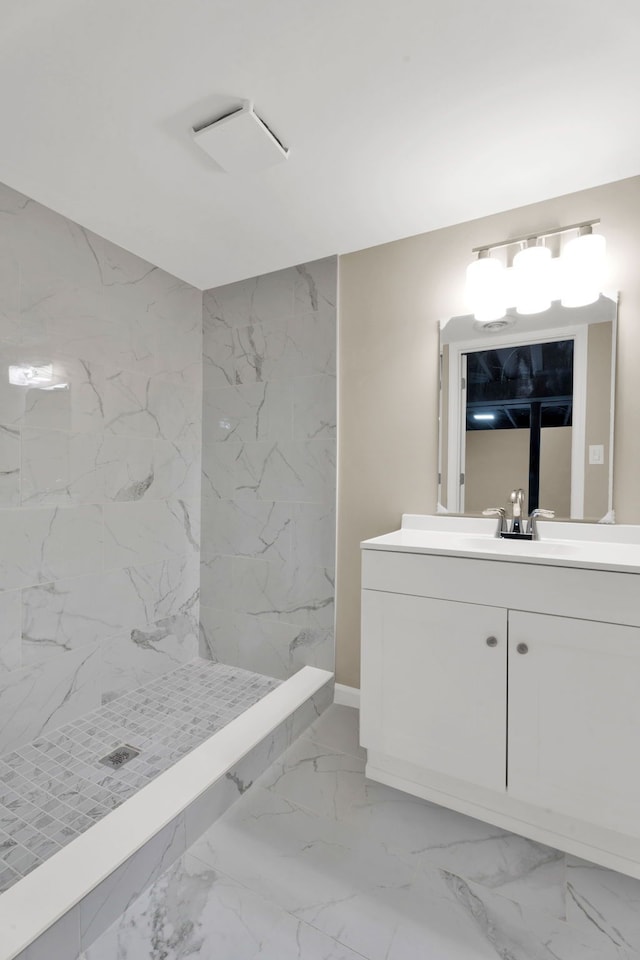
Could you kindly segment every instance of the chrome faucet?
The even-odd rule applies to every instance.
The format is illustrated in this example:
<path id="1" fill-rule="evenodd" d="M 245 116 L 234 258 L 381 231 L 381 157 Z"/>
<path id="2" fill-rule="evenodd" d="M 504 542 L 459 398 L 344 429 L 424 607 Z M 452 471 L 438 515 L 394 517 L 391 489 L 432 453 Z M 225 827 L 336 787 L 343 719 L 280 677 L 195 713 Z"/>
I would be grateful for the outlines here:
<path id="1" fill-rule="evenodd" d="M 523 535 L 524 531 L 522 525 L 522 514 L 525 494 L 523 488 L 513 489 L 510 495 L 510 501 L 512 505 L 512 511 L 511 534 L 516 535 Z"/>
<path id="2" fill-rule="evenodd" d="M 537 519 L 553 519 L 555 516 L 555 511 L 540 508 L 536 508 L 529 516 L 527 528 L 527 533 L 531 535 L 532 539 L 537 540 L 538 538 Z"/>

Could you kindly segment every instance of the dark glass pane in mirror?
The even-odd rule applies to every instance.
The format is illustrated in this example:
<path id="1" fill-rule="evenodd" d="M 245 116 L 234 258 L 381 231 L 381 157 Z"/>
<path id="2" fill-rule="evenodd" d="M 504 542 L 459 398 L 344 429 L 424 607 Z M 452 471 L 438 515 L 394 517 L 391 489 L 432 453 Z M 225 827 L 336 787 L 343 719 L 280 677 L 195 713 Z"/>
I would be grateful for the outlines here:
<path id="1" fill-rule="evenodd" d="M 531 403 L 540 403 L 541 427 L 570 426 L 572 422 L 573 373 L 574 365 L 574 340 L 565 340 L 545 343 L 515 345 L 507 348 L 477 351 L 467 354 L 467 395 L 466 430 L 529 429 Z"/>

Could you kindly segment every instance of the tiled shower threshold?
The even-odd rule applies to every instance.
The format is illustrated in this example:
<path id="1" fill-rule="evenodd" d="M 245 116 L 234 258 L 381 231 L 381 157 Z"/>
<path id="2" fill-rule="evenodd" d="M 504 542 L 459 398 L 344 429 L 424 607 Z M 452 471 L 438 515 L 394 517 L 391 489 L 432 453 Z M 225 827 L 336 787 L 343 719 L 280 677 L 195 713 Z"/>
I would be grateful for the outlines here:
<path id="1" fill-rule="evenodd" d="M 284 682 L 220 664 L 197 660 L 0 759 L 0 872 L 11 885 L 0 896 L 0 960 L 31 959 L 28 947 L 39 937 L 43 956 L 48 955 L 47 938 L 60 925 L 83 934 L 77 939 L 82 949 L 103 929 L 111 913 L 140 889 L 127 891 L 137 859 L 158 857 L 151 848 L 161 832 L 164 836 L 163 865 L 168 855 L 174 858 L 227 807 L 254 777 L 332 700 L 332 673 L 307 666 Z M 116 770 L 100 762 L 103 756 L 126 744 L 140 753 Z M 110 896 L 118 866 L 122 872 L 116 896 Z"/>

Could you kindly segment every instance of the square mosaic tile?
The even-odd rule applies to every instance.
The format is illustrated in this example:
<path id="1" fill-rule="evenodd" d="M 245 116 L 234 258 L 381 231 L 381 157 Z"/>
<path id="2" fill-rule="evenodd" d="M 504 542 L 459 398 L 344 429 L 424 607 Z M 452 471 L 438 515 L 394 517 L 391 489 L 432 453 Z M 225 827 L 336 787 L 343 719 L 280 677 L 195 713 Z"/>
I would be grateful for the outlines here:
<path id="1" fill-rule="evenodd" d="M 278 686 L 278 680 L 235 667 L 197 659 L 143 687 L 129 693 L 23 747 L 0 758 L 0 888 L 2 892 L 130 797 L 178 760 Z M 126 743 L 140 753 L 122 766 L 114 769 L 101 763 L 101 759 Z"/>

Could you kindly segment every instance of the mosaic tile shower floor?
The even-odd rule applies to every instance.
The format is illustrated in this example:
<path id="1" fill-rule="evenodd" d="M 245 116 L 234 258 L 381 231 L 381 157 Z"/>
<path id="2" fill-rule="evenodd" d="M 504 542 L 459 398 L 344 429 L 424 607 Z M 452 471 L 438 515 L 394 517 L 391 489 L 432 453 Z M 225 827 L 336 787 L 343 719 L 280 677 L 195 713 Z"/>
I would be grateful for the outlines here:
<path id="1" fill-rule="evenodd" d="M 241 669 L 197 659 L 168 674 L 0 758 L 0 893 L 102 818 L 201 743 L 278 686 L 280 681 Z M 100 763 L 100 759 L 125 743 L 141 753 L 117 770 Z"/>

